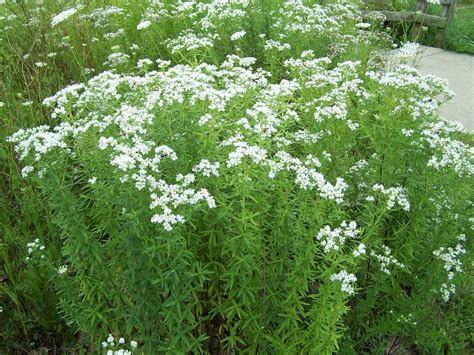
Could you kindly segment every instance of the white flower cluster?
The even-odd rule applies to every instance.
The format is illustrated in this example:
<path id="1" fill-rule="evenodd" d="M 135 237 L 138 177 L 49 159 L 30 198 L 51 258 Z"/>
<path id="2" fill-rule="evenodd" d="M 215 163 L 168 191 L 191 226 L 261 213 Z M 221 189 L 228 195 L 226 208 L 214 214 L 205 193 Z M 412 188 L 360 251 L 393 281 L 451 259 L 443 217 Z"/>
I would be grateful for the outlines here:
<path id="1" fill-rule="evenodd" d="M 94 27 L 99 28 L 105 28 L 110 22 L 111 18 L 115 15 L 126 16 L 124 9 L 118 7 L 112 6 L 108 6 L 104 7 L 99 7 L 94 9 L 91 13 L 87 14 L 82 14 L 80 17 L 81 20 L 90 20 L 93 24 Z"/>
<path id="2" fill-rule="evenodd" d="M 171 53 L 175 54 L 179 52 L 184 51 L 189 52 L 198 49 L 212 48 L 214 45 L 213 38 L 211 38 L 197 34 L 191 31 L 187 31 L 176 38 L 166 41 L 167 46 L 171 49 Z"/>
<path id="3" fill-rule="evenodd" d="M 83 5 L 78 5 L 78 6 L 67 9 L 59 13 L 52 18 L 51 22 L 51 26 L 54 27 L 63 22 L 75 14 L 81 9 L 85 6 Z"/>
<path id="4" fill-rule="evenodd" d="M 63 115 L 68 115 L 69 109 L 68 104 L 71 99 L 78 98 L 81 91 L 85 88 L 85 84 L 72 84 L 60 90 L 54 95 L 43 100 L 44 105 L 54 107 L 54 108 L 50 116 L 55 119 Z"/>
<path id="5" fill-rule="evenodd" d="M 443 120 L 429 124 L 427 128 L 422 131 L 423 136 L 422 141 L 426 141 L 431 149 L 436 152 L 430 159 L 427 164 L 428 166 L 438 170 L 451 166 L 460 177 L 467 176 L 472 176 L 474 173 L 474 147 L 473 147 L 449 136 L 453 133 L 461 133 L 466 131 L 460 123 Z"/>
<path id="6" fill-rule="evenodd" d="M 130 57 L 128 54 L 120 52 L 114 52 L 109 55 L 107 60 L 103 64 L 104 66 L 108 66 L 112 68 L 114 68 L 121 65 L 127 64 L 130 59 Z"/>
<path id="7" fill-rule="evenodd" d="M 237 142 L 233 145 L 237 148 L 229 154 L 227 161 L 227 167 L 234 167 L 241 164 L 242 160 L 246 157 L 250 158 L 255 164 L 260 164 L 258 163 L 266 162 L 267 152 L 266 150 L 257 146 L 252 146 L 245 142 Z"/>
<path id="8" fill-rule="evenodd" d="M 67 265 L 63 265 L 58 268 L 58 273 L 59 275 L 63 275 L 67 273 L 68 269 L 68 266 Z"/>
<path id="9" fill-rule="evenodd" d="M 283 170 L 296 172 L 295 183 L 303 189 L 306 190 L 311 190 L 317 188 L 320 195 L 323 198 L 334 200 L 338 203 L 342 203 L 343 201 L 344 193 L 348 186 L 342 177 L 337 178 L 334 185 L 329 182 L 325 179 L 324 175 L 318 172 L 317 168 L 321 166 L 320 160 L 311 155 L 307 156 L 305 161 L 303 161 L 298 158 L 292 156 L 288 153 L 284 151 L 278 151 L 275 155 L 274 160 L 267 160 L 266 164 L 270 167 L 269 178 L 275 178 L 278 173 Z"/>
<path id="10" fill-rule="evenodd" d="M 386 16 L 383 12 L 377 11 L 370 11 L 368 14 L 367 12 L 364 18 L 365 18 L 365 20 L 372 22 L 370 23 L 374 23 L 383 24 L 386 20 Z"/>
<path id="11" fill-rule="evenodd" d="M 212 163 L 208 160 L 207 159 L 203 159 L 199 162 L 200 163 L 196 165 L 191 169 L 195 172 L 200 172 L 203 176 L 210 177 L 211 175 L 215 176 L 219 176 L 219 172 L 220 164 L 219 162 Z"/>
<path id="12" fill-rule="evenodd" d="M 125 35 L 125 29 L 121 28 L 116 31 L 117 32 L 113 32 L 105 33 L 103 36 L 103 37 L 105 40 L 109 40 L 117 38 L 122 36 Z"/>
<path id="13" fill-rule="evenodd" d="M 151 21 L 147 20 L 144 20 L 140 22 L 137 26 L 137 30 L 142 30 L 148 28 L 150 25 L 151 27 Z"/>
<path id="14" fill-rule="evenodd" d="M 280 132 L 281 128 L 300 120 L 299 110 L 306 108 L 286 102 L 303 87 L 296 82 L 307 74 L 304 70 L 295 73 L 296 80 L 284 80 L 277 84 L 269 84 L 267 78 L 269 74 L 261 70 L 254 71 L 249 67 L 255 62 L 255 58 L 241 58 L 230 55 L 220 68 L 207 64 L 203 64 L 193 67 L 181 65 L 158 72 L 150 72 L 143 76 L 123 76 L 106 71 L 93 78 L 85 85 L 72 85 L 43 102 L 52 107 L 54 117 L 71 112 L 78 119 L 61 123 L 52 129 L 46 126 L 19 131 L 8 139 L 14 143 L 21 159 L 31 159 L 38 165 L 41 159 L 53 150 L 74 156 L 74 147 L 67 143 L 71 138 L 80 143 L 83 136 L 98 136 L 97 147 L 110 155 L 110 164 L 122 173 L 121 182 L 132 181 L 138 190 L 148 189 L 151 197 L 151 209 L 159 208 L 161 212 L 153 215 L 152 221 L 163 225 L 169 231 L 175 224 L 184 222 L 184 217 L 173 212 L 179 205 L 194 204 L 204 200 L 211 209 L 216 203 L 206 190 L 192 190 L 184 180 L 172 185 L 156 175 L 160 173 L 160 164 L 163 159 L 178 160 L 178 156 L 171 147 L 150 140 L 149 136 L 157 119 L 156 110 L 164 112 L 174 104 L 208 102 L 210 112 L 224 112 L 229 103 L 250 91 L 255 98 L 255 103 L 245 111 L 246 118 L 231 122 L 216 121 L 210 113 L 203 114 L 198 122 L 200 126 L 212 120 L 216 126 L 202 126 L 211 130 L 226 124 L 230 137 L 220 143 L 219 148 L 232 147 L 225 161 L 215 161 L 212 166 L 202 160 L 194 166 L 194 171 L 217 176 L 219 166 L 225 163 L 228 168 L 234 168 L 247 158 L 254 164 L 269 168 L 269 177 L 273 179 L 283 170 L 295 173 L 295 183 L 303 189 L 317 189 L 321 197 L 342 203 L 345 191 L 348 186 L 342 177 L 337 177 L 334 184 L 328 182 L 322 172 L 323 165 L 317 157 L 309 155 L 302 159 L 282 150 L 274 152 L 248 141 L 260 141 L 279 142 L 285 146 L 301 142 L 312 143 L 331 133 L 297 128 L 295 132 Z M 321 77 L 351 75 L 356 66 L 346 63 L 322 74 L 323 69 L 318 66 Z M 120 132 L 113 136 L 102 135 L 106 130 Z M 323 158 L 331 162 L 328 152 L 321 152 Z M 32 172 L 35 165 L 29 165 L 24 175 Z M 303 58 L 311 58 L 311 53 L 304 53 Z M 96 181 L 93 176 L 89 182 L 93 185 Z M 94 112 L 89 111 L 91 106 L 96 108 Z"/>
<path id="15" fill-rule="evenodd" d="M 206 202 L 209 208 L 215 208 L 216 206 L 214 199 L 205 188 L 197 191 L 189 188 L 185 188 L 191 181 L 183 179 L 182 185 L 174 184 L 168 184 L 163 180 L 159 180 L 156 185 L 156 189 L 161 192 L 161 196 L 153 192 L 150 196 L 152 200 L 149 208 L 154 209 L 158 207 L 162 210 L 162 214 L 156 214 L 151 217 L 151 221 L 154 223 L 162 224 L 165 230 L 171 231 L 174 225 L 186 222 L 182 215 L 174 213 L 172 209 L 169 207 L 170 205 L 175 209 L 181 205 L 187 204 L 191 205 L 195 205 L 202 201 Z"/>
<path id="16" fill-rule="evenodd" d="M 387 206 L 388 210 L 392 209 L 397 205 L 401 207 L 404 211 L 409 211 L 411 206 L 408 200 L 406 190 L 402 187 L 394 187 L 386 188 L 381 184 L 374 184 L 372 188 L 373 191 L 380 192 L 384 195 L 388 197 Z"/>
<path id="17" fill-rule="evenodd" d="M 406 315 L 406 316 L 402 314 L 396 318 L 396 321 L 400 323 L 411 324 L 415 326 L 417 325 L 417 322 L 415 321 L 413 321 L 413 315 L 414 314 L 410 313 Z M 390 311 L 390 313 L 393 313 L 393 311 Z"/>
<path id="18" fill-rule="evenodd" d="M 425 112 L 427 100 L 436 105 L 453 97 L 454 93 L 449 89 L 447 80 L 430 75 L 422 75 L 418 70 L 411 66 L 407 65 L 399 65 L 389 72 L 371 71 L 366 72 L 366 75 L 380 85 L 380 92 L 383 93 L 385 87 L 389 91 L 396 90 L 404 94 L 396 98 L 399 100 L 405 100 L 405 106 L 401 103 L 401 108 L 405 107 L 413 110 L 420 104 L 419 111 Z M 434 112 L 430 105 L 427 114 Z"/>
<path id="19" fill-rule="evenodd" d="M 355 164 L 350 167 L 349 172 L 352 173 L 354 173 L 363 170 L 369 166 L 368 162 L 364 159 L 357 161 Z"/>
<path id="20" fill-rule="evenodd" d="M 360 22 L 362 23 L 358 23 L 354 26 L 357 28 L 362 29 L 367 29 L 371 27 L 371 24 L 370 23 Z"/>
<path id="21" fill-rule="evenodd" d="M 308 6 L 304 5 L 303 1 L 287 1 L 277 15 L 278 19 L 274 25 L 274 30 L 281 34 L 282 37 L 287 36 L 289 37 L 295 34 L 301 35 L 314 33 L 341 32 L 343 27 L 348 20 L 356 20 L 358 11 L 356 5 L 349 3 L 341 3 L 329 4 L 325 6 L 317 5 Z"/>
<path id="22" fill-rule="evenodd" d="M 309 89 L 325 89 L 323 95 L 315 98 L 306 104 L 306 111 L 313 111 L 315 122 L 322 123 L 327 120 L 335 120 L 344 121 L 348 128 L 354 131 L 358 129 L 359 124 L 348 118 L 348 103 L 355 97 L 361 104 L 372 96 L 362 85 L 363 81 L 359 76 L 357 69 L 360 65 L 360 62 L 346 62 L 338 63 L 336 67 L 331 70 L 327 70 L 326 67 L 330 61 L 329 58 L 324 58 L 312 59 L 311 56 L 302 56 L 302 58 L 297 60 L 291 59 L 285 61 L 285 65 L 292 71 L 299 73 L 304 80 L 299 85 Z"/>
<path id="23" fill-rule="evenodd" d="M 331 275 L 330 280 L 333 281 L 337 281 L 341 282 L 341 290 L 344 292 L 348 293 L 349 295 L 353 295 L 355 291 L 354 285 L 353 284 L 357 281 L 357 277 L 353 274 L 352 273 L 348 273 L 345 269 L 339 272 L 339 273 Z"/>
<path id="24" fill-rule="evenodd" d="M 111 333 L 106 340 L 107 341 L 102 342 L 102 349 L 107 350 L 106 354 L 109 355 L 131 355 L 132 351 L 136 349 L 138 345 L 137 341 L 130 341 L 130 344 L 129 349 L 125 349 L 122 347 L 126 346 L 126 342 L 125 338 L 121 337 L 117 340 L 117 343 L 115 342 L 116 340 Z"/>
<path id="25" fill-rule="evenodd" d="M 376 254 L 373 250 L 370 255 L 374 257 L 380 263 L 380 267 L 381 271 L 382 271 L 389 275 L 391 274 L 390 270 L 387 268 L 392 264 L 397 266 L 402 269 L 406 267 L 405 266 L 404 264 L 399 262 L 392 254 L 391 256 L 392 252 L 391 249 L 387 246 L 382 244 L 382 248 L 384 253 L 382 254 Z"/>
<path id="26" fill-rule="evenodd" d="M 326 225 L 320 230 L 316 236 L 317 240 L 321 241 L 321 245 L 324 247 L 324 251 L 327 253 L 333 250 L 337 251 L 345 244 L 346 238 L 354 238 L 358 234 L 357 225 L 355 221 L 351 221 L 348 223 L 345 221 L 343 221 L 340 226 L 332 230 L 330 226 Z"/>
<path id="27" fill-rule="evenodd" d="M 242 25 L 255 3 L 247 0 L 237 0 L 229 1 L 217 0 L 206 2 L 190 0 L 165 3 L 160 1 L 154 1 L 149 7 L 136 28 L 140 31 L 165 20 L 179 21 L 188 25 L 174 37 L 165 41 L 166 46 L 173 54 L 207 48 L 218 47 L 224 40 L 219 34 L 231 32 L 230 41 L 237 41 L 245 37 L 245 31 Z M 292 47 L 284 41 L 295 35 L 300 35 L 306 33 L 317 33 L 321 36 L 325 36 L 335 44 L 343 38 L 347 42 L 362 42 L 368 34 L 360 35 L 346 24 L 359 20 L 357 8 L 353 4 L 343 3 L 307 6 L 300 2 L 285 2 L 280 10 L 270 14 L 269 25 L 272 33 L 279 34 L 274 38 L 266 39 L 262 33 L 259 37 L 265 48 L 280 51 L 287 50 Z M 344 36 L 346 32 L 354 33 L 346 38 Z M 345 32 L 339 36 L 334 36 L 335 33 Z M 341 54 L 345 50 L 339 50 Z"/>
<path id="28" fill-rule="evenodd" d="M 137 65 L 136 64 L 137 69 L 147 68 L 153 65 L 153 61 L 147 58 L 143 58 L 143 59 L 138 60 Z"/>
<path id="29" fill-rule="evenodd" d="M 23 178 L 27 177 L 30 173 L 34 171 L 34 167 L 30 165 L 26 165 L 28 166 L 23 167 L 20 173 Z"/>
<path id="30" fill-rule="evenodd" d="M 33 255 L 38 255 L 41 259 L 45 259 L 45 255 L 41 253 L 45 250 L 45 246 L 41 244 L 40 240 L 37 237 L 33 242 L 27 243 L 26 247 L 27 249 L 27 254 L 26 261 L 32 260 L 31 259 L 35 256 Z"/>
<path id="31" fill-rule="evenodd" d="M 366 248 L 365 244 L 362 243 L 358 245 L 357 249 L 353 251 L 353 255 L 356 257 L 367 254 L 366 253 Z"/>
<path id="32" fill-rule="evenodd" d="M 442 295 L 445 302 L 448 302 L 451 296 L 451 295 L 455 294 L 456 289 L 453 282 L 454 278 L 456 272 L 460 273 L 463 272 L 462 265 L 461 256 L 466 253 L 466 249 L 460 244 L 457 244 L 455 248 L 448 247 L 447 249 L 442 247 L 432 253 L 435 257 L 444 262 L 444 268 L 448 273 L 448 281 L 442 284 L 440 290 Z M 465 234 L 461 234 L 458 240 L 462 241 L 466 240 Z"/>
<path id="33" fill-rule="evenodd" d="M 414 130 L 411 129 L 407 129 L 403 128 L 402 127 L 401 132 L 405 137 L 410 137 L 414 134 Z"/>
<path id="34" fill-rule="evenodd" d="M 280 51 L 289 50 L 291 49 L 291 45 L 288 43 L 281 43 L 277 41 L 273 40 L 268 40 L 265 42 L 264 49 L 269 50 L 275 50 Z"/>
<path id="35" fill-rule="evenodd" d="M 442 283 L 440 289 L 440 291 L 444 301 L 447 303 L 450 300 L 451 296 L 455 294 L 456 292 L 456 288 L 454 283 Z"/>
<path id="36" fill-rule="evenodd" d="M 308 144 L 314 144 L 318 142 L 323 136 L 332 134 L 329 132 L 331 131 L 324 131 L 313 133 L 306 130 L 300 130 L 291 134 L 292 139 L 296 142 L 304 142 Z"/>
<path id="37" fill-rule="evenodd" d="M 410 42 L 405 42 L 399 49 L 397 53 L 397 56 L 401 58 L 414 57 L 417 55 L 419 50 L 420 46 L 418 43 Z"/>
<path id="38" fill-rule="evenodd" d="M 203 2 L 191 0 L 173 2 L 166 6 L 160 2 L 154 2 L 145 15 L 137 27 L 138 31 L 149 27 L 153 23 L 158 23 L 162 20 L 167 18 L 173 20 L 179 19 L 183 21 L 189 22 L 189 25 L 174 38 L 169 39 L 165 43 L 172 53 L 185 52 L 214 47 L 216 41 L 221 40 L 219 33 L 219 29 L 226 28 L 235 28 L 234 33 L 230 36 L 231 41 L 237 41 L 245 36 L 245 32 L 234 24 L 239 23 L 238 19 L 246 16 L 247 14 L 245 10 L 250 2 L 244 0 Z"/>
<path id="39" fill-rule="evenodd" d="M 75 154 L 66 143 L 71 137 L 78 141 L 93 130 L 98 136 L 98 148 L 110 154 L 110 164 L 125 174 L 119 180 L 125 182 L 131 178 L 138 190 L 148 187 L 152 199 L 151 208 L 160 208 L 162 212 L 153 215 L 152 222 L 160 223 L 169 231 L 174 224 L 184 222 L 183 216 L 173 213 L 172 209 L 185 203 L 194 204 L 204 200 L 211 209 L 215 206 L 214 200 L 205 189 L 197 191 L 181 184 L 169 184 L 165 180 L 154 177 L 161 172 L 159 168 L 161 160 L 166 158 L 176 161 L 178 156 L 170 147 L 157 144 L 146 138 L 153 126 L 155 117 L 151 112 L 158 108 L 163 109 L 177 103 L 203 101 L 213 102 L 209 108 L 213 110 L 224 111 L 227 103 L 237 96 L 251 88 L 266 85 L 266 73 L 253 73 L 250 69 L 234 66 L 242 63 L 246 66 L 250 65 L 253 61 L 231 57 L 223 65 L 223 71 L 206 63 L 194 68 L 187 66 L 178 66 L 163 72 L 150 72 L 144 77 L 121 76 L 108 72 L 104 72 L 91 79 L 87 85 L 66 89 L 44 102 L 50 105 L 56 105 L 53 112 L 67 112 L 71 109 L 75 110 L 76 117 L 84 117 L 71 122 L 64 122 L 52 129 L 46 126 L 19 131 L 8 140 L 18 143 L 16 148 L 21 160 L 33 153 L 34 162 L 38 162 L 53 149 L 59 149 L 68 154 Z M 119 93 L 119 87 L 137 88 L 142 87 L 146 93 L 145 97 L 140 97 L 144 107 L 138 107 L 125 100 L 114 112 L 110 110 L 110 101 L 124 99 L 123 94 Z M 110 127 L 116 127 L 120 132 L 119 137 L 107 137 L 100 134 Z M 218 166 L 216 161 L 212 167 L 200 166 L 206 174 L 207 169 L 214 175 Z M 221 88 L 215 88 L 214 83 L 217 78 L 222 78 L 227 84 Z M 97 111 L 91 113 L 87 108 L 89 104 L 97 107 Z M 24 173 L 33 172 L 33 164 Z M 131 95 L 131 102 L 140 95 Z"/>
<path id="40" fill-rule="evenodd" d="M 199 125 L 202 126 L 206 124 L 207 122 L 211 121 L 213 117 L 212 116 L 211 114 L 207 113 L 201 117 L 200 118 L 198 122 Z"/>
<path id="41" fill-rule="evenodd" d="M 234 33 L 230 36 L 230 40 L 232 41 L 236 41 L 242 38 L 246 35 L 246 31 L 239 31 Z"/>

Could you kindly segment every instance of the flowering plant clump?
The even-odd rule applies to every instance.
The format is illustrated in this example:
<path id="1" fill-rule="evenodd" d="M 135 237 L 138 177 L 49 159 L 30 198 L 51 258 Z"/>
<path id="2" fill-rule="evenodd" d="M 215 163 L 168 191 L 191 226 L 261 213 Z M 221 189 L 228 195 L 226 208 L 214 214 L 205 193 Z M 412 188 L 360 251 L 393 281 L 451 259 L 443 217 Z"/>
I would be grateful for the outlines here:
<path id="1" fill-rule="evenodd" d="M 45 250 L 45 246 L 41 244 L 39 239 L 38 238 L 31 242 L 26 244 L 27 250 L 27 254 L 26 261 L 28 261 L 37 256 L 42 259 L 46 258 L 45 257 L 43 253 L 41 252 Z"/>
<path id="2" fill-rule="evenodd" d="M 195 335 L 204 324 L 199 318 L 220 319 L 229 333 L 228 346 L 283 350 L 291 345 L 299 349 L 329 349 L 310 330 L 321 320 L 336 334 L 345 310 L 345 299 L 357 291 L 357 276 L 371 257 L 387 275 L 403 274 L 414 258 L 401 252 L 403 244 L 392 236 L 398 232 L 396 219 L 410 221 L 410 212 L 424 202 L 416 198 L 418 181 L 437 173 L 430 161 L 446 147 L 424 142 L 428 131 L 430 136 L 439 123 L 422 107 L 429 97 L 433 102 L 449 94 L 440 81 L 403 67 L 379 77 L 358 62 L 344 62 L 328 69 L 329 59 L 306 55 L 285 62 L 288 78 L 273 84 L 270 71 L 252 69 L 255 59 L 230 56 L 219 66 L 203 64 L 195 66 L 181 65 L 137 76 L 103 72 L 82 86 L 64 90 L 46 101 L 62 121 L 53 128 L 45 126 L 19 131 L 8 139 L 16 144 L 18 155 L 31 169 L 30 175 L 47 193 L 62 222 L 66 244 L 64 256 L 71 268 L 94 276 L 101 303 L 124 309 L 128 308 L 137 318 L 126 321 L 142 335 L 155 328 L 153 345 L 167 350 L 173 347 L 190 351 L 205 341 Z M 97 300 L 88 301 L 76 293 L 82 279 L 76 274 L 63 276 L 65 312 L 75 321 L 92 322 L 99 330 L 103 322 L 87 309 L 97 306 Z M 410 81 L 409 96 L 420 103 L 421 118 L 396 111 L 402 97 L 392 100 L 392 87 L 401 87 Z M 472 173 L 472 156 L 468 147 L 446 165 L 447 171 Z M 147 309 L 138 301 L 148 293 L 161 295 L 151 302 L 158 317 L 146 320 Z M 419 138 L 405 137 L 400 130 L 410 128 L 419 132 Z M 386 148 L 387 136 L 397 140 L 398 151 Z M 384 237 L 379 236 L 389 222 L 393 230 Z M 156 322 L 165 321 L 174 327 L 162 330 Z M 323 319 L 322 298 L 330 307 Z M 459 133 L 457 126 L 443 122 L 446 127 Z M 139 262 L 128 259 L 145 252 Z M 317 284 L 317 292 L 302 285 Z M 253 314 L 255 322 L 243 322 Z M 326 222 L 341 227 L 332 228 Z"/>
<path id="3" fill-rule="evenodd" d="M 437 342 L 429 341 L 440 309 L 449 309 L 465 299 L 466 278 L 461 265 L 470 254 L 472 178 L 474 163 L 473 148 L 463 127 L 439 117 L 438 107 L 452 96 L 446 82 L 401 63 L 386 71 L 376 60 L 386 39 L 378 30 L 380 18 L 364 24 L 355 4 L 343 2 L 321 5 L 291 1 L 153 1 L 139 11 L 131 4 L 94 9 L 77 4 L 48 19 L 56 30 L 74 19 L 87 22 L 108 41 L 120 43 L 96 57 L 98 64 L 80 79 L 40 99 L 51 121 L 15 130 L 5 138 L 14 150 L 16 173 L 41 196 L 47 225 L 55 234 L 26 245 L 29 269 L 38 262 L 52 285 L 59 310 L 69 326 L 96 348 L 109 354 L 226 352 L 330 354 L 339 351 L 385 351 L 393 337 L 410 338 L 420 351 L 437 352 L 453 339 L 446 335 Z M 134 25 L 130 29 L 116 28 L 122 17 Z M 417 333 L 408 326 L 431 323 Z M 48 250 L 46 261 L 30 256 Z M 152 47 L 153 38 L 160 38 L 160 44 Z"/>

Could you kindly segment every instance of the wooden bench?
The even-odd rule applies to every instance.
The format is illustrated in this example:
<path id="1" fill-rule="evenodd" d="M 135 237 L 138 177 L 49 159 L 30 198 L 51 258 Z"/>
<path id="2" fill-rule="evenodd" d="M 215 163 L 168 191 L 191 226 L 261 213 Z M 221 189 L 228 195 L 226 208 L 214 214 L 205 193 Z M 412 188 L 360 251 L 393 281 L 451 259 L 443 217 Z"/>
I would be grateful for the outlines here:
<path id="1" fill-rule="evenodd" d="M 413 24 L 411 35 L 412 42 L 420 39 L 422 34 L 422 27 L 432 27 L 436 28 L 436 36 L 435 45 L 438 47 L 444 47 L 445 41 L 446 29 L 453 17 L 456 3 L 456 0 L 439 0 L 439 4 L 441 5 L 441 12 L 439 16 L 431 15 L 427 15 L 428 1 L 426 0 L 416 0 L 416 12 L 409 12 L 405 11 L 399 12 L 386 10 L 387 6 L 384 0 L 364 0 L 367 7 L 371 10 L 366 10 L 362 13 L 365 15 L 371 12 L 376 11 L 380 12 L 384 14 L 388 23 L 393 22 L 408 24 Z"/>

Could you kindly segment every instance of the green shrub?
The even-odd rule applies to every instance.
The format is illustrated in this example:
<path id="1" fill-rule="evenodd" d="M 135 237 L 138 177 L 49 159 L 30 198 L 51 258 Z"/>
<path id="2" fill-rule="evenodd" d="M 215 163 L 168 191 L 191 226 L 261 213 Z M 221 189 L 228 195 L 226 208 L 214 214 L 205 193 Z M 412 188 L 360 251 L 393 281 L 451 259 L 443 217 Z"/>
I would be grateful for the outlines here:
<path id="1" fill-rule="evenodd" d="M 445 81 L 419 73 L 403 63 L 386 73 L 380 48 L 389 44 L 375 19 L 370 32 L 360 23 L 353 4 L 305 5 L 273 1 L 231 2 L 157 4 L 146 9 L 129 3 L 110 25 L 130 24 L 117 37 L 108 36 L 117 48 L 90 53 L 97 75 L 80 73 L 91 79 L 66 86 L 43 102 L 51 111 L 51 124 L 21 129 L 9 137 L 22 168 L 15 167 L 40 197 L 41 205 L 32 209 L 43 212 L 41 239 L 23 230 L 24 252 L 7 264 L 20 263 L 28 276 L 24 282 L 52 295 L 44 313 L 57 305 L 70 329 L 65 338 L 78 331 L 82 345 L 149 353 L 243 352 L 248 353 L 351 353 L 407 351 L 460 353 L 469 349 L 472 312 L 472 283 L 463 268 L 473 269 L 468 261 L 472 230 L 472 195 L 473 151 L 463 127 L 438 118 L 438 106 L 452 96 Z M 93 8 L 81 7 L 53 19 L 54 28 L 61 28 Z M 61 318 L 53 313 L 54 325 L 61 329 Z M 43 298 L 19 291 L 28 300 Z M 69 39 L 79 41 L 80 26 Z M 9 248 L 19 243 L 4 239 Z"/>
<path id="2" fill-rule="evenodd" d="M 372 297 L 371 308 L 377 306 L 377 295 L 395 300 L 419 293 L 436 298 L 441 286 L 442 298 L 450 300 L 452 283 L 442 271 L 432 276 L 433 268 L 445 265 L 432 254 L 441 247 L 454 247 L 459 235 L 466 232 L 466 194 L 469 185 L 462 177 L 473 173 L 469 147 L 455 139 L 460 127 L 435 119 L 436 98 L 449 95 L 441 82 L 402 65 L 397 71 L 382 75 L 363 68 L 359 62 L 344 62 L 328 70 L 329 59 L 315 59 L 307 52 L 299 59 L 287 60 L 288 78 L 272 85 L 269 72 L 249 69 L 254 60 L 232 56 L 218 68 L 207 64 L 192 67 L 183 65 L 141 76 L 121 76 L 106 71 L 81 86 L 70 86 L 47 101 L 64 121 L 52 130 L 45 126 L 17 132 L 12 138 L 22 159 L 32 164 L 22 168 L 23 176 L 37 171 L 35 180 L 47 197 L 63 240 L 62 256 L 68 270 L 57 277 L 60 304 L 70 322 L 97 340 L 109 330 L 142 341 L 145 347 L 167 351 L 197 351 L 208 336 L 217 336 L 226 347 L 268 352 L 301 351 L 332 352 L 338 345 L 347 296 L 361 286 L 363 297 Z M 452 257 L 457 262 L 465 251 L 460 243 Z"/>

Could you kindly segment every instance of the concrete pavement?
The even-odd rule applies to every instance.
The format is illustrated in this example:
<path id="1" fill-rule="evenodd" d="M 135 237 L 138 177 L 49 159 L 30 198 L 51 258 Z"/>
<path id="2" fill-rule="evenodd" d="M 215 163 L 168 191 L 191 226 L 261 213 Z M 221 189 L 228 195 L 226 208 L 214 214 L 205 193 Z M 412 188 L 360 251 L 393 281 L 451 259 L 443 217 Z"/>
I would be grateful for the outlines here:
<path id="1" fill-rule="evenodd" d="M 441 115 L 449 120 L 458 121 L 462 123 L 466 129 L 474 131 L 474 56 L 452 52 L 437 48 L 421 46 L 420 51 L 419 61 L 416 66 L 423 74 L 432 74 L 448 80 L 450 88 L 456 95 L 452 100 L 441 107 Z"/>

